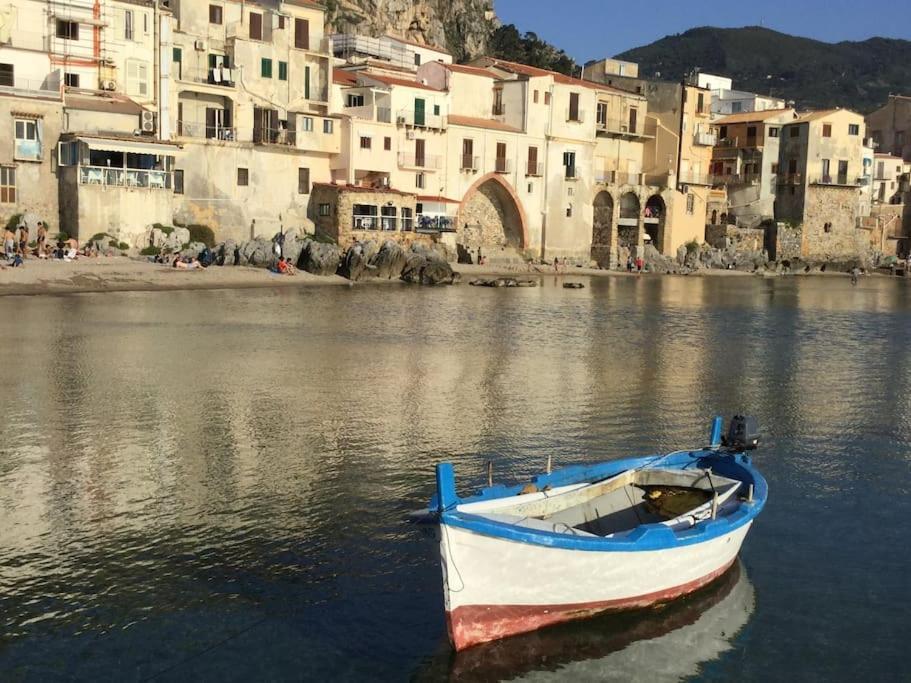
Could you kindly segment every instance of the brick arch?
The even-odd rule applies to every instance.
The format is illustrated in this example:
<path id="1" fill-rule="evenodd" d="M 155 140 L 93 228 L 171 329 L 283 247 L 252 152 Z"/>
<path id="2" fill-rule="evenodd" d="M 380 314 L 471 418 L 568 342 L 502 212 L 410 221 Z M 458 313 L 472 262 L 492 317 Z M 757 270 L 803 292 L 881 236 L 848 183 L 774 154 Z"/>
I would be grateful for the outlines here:
<path id="1" fill-rule="evenodd" d="M 459 225 L 462 225 L 463 212 L 472 198 L 480 191 L 481 187 L 489 182 L 493 182 L 506 192 L 512 201 L 513 207 L 518 217 L 521 234 L 521 243 L 520 248 L 528 250 L 530 243 L 527 217 L 521 202 L 514 188 L 502 178 L 500 174 L 492 172 L 485 175 L 476 180 L 463 196 L 459 209 Z"/>

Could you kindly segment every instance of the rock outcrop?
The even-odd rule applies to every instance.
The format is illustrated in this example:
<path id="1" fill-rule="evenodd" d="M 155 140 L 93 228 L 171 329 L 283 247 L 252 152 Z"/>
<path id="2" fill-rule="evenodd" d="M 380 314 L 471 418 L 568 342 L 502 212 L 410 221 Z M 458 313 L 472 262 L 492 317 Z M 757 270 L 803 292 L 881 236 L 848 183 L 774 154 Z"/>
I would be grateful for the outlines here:
<path id="1" fill-rule="evenodd" d="M 301 251 L 297 263 L 297 267 L 312 274 L 323 276 L 334 275 L 339 269 L 340 255 L 338 247 L 333 244 L 327 244 L 307 239 Z"/>
<path id="2" fill-rule="evenodd" d="M 327 0 L 325 4 L 327 11 L 327 30 L 332 32 L 379 36 L 388 34 L 421 44 L 445 48 L 459 61 L 486 54 L 491 35 L 499 24 L 494 11 L 493 0 Z"/>
<path id="3" fill-rule="evenodd" d="M 370 266 L 372 266 L 371 274 L 375 277 L 382 279 L 392 279 L 399 278 L 407 263 L 407 255 L 403 248 L 395 242 L 387 239 L 370 260 Z"/>

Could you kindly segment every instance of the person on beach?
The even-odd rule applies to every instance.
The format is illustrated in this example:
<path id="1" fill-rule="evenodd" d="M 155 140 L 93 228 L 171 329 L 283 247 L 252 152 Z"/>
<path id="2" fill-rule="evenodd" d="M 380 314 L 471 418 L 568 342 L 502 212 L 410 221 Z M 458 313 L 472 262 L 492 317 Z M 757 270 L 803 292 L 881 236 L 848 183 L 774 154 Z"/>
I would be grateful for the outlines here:
<path id="1" fill-rule="evenodd" d="M 19 228 L 19 246 L 18 253 L 24 260 L 27 256 L 29 233 L 28 227 L 25 224 L 21 224 Z"/>
<path id="2" fill-rule="evenodd" d="M 628 273 L 632 273 L 634 265 L 634 261 L 632 255 L 629 255 L 627 259 L 626 265 L 626 269 Z"/>
<path id="3" fill-rule="evenodd" d="M 39 221 L 37 229 L 36 249 L 36 253 L 39 258 L 46 258 L 47 256 L 46 250 L 47 230 L 46 226 L 43 221 Z"/>
<path id="4" fill-rule="evenodd" d="M 859 268 L 855 265 L 850 271 L 851 275 L 851 285 L 857 285 L 860 272 Z"/>
<path id="5" fill-rule="evenodd" d="M 635 263 L 637 271 L 637 272 L 640 276 L 642 272 L 644 267 L 644 261 L 643 259 L 641 256 L 637 257 Z"/>
<path id="6" fill-rule="evenodd" d="M 555 273 L 559 273 L 559 262 L 557 257 L 554 257 L 554 260 L 553 265 Z"/>
<path id="7" fill-rule="evenodd" d="M 4 256 L 8 259 L 12 259 L 16 251 L 15 242 L 15 234 L 8 226 L 4 230 L 3 242 L 4 252 Z"/>

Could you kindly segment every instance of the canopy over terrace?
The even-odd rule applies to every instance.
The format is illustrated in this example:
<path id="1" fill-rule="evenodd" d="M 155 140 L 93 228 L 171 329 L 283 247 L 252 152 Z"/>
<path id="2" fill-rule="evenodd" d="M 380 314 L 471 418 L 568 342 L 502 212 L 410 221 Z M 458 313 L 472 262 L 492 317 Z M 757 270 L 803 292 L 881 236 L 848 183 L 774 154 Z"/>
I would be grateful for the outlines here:
<path id="1" fill-rule="evenodd" d="M 175 157 L 182 152 L 177 144 L 139 137 L 97 136 L 81 134 L 61 139 L 58 154 L 60 166 L 77 166 L 79 184 L 101 184 L 111 186 L 142 187 L 153 189 L 171 189 Z"/>

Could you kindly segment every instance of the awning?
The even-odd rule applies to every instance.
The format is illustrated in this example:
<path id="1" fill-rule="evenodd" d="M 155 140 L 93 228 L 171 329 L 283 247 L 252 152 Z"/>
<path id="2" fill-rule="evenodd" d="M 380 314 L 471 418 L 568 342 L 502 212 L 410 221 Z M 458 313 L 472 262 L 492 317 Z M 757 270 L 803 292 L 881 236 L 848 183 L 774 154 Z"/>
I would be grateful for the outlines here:
<path id="1" fill-rule="evenodd" d="M 119 152 L 155 155 L 162 156 L 173 156 L 179 153 L 180 149 L 174 145 L 138 141 L 83 137 L 77 137 L 79 141 L 86 144 L 92 150 Z"/>

